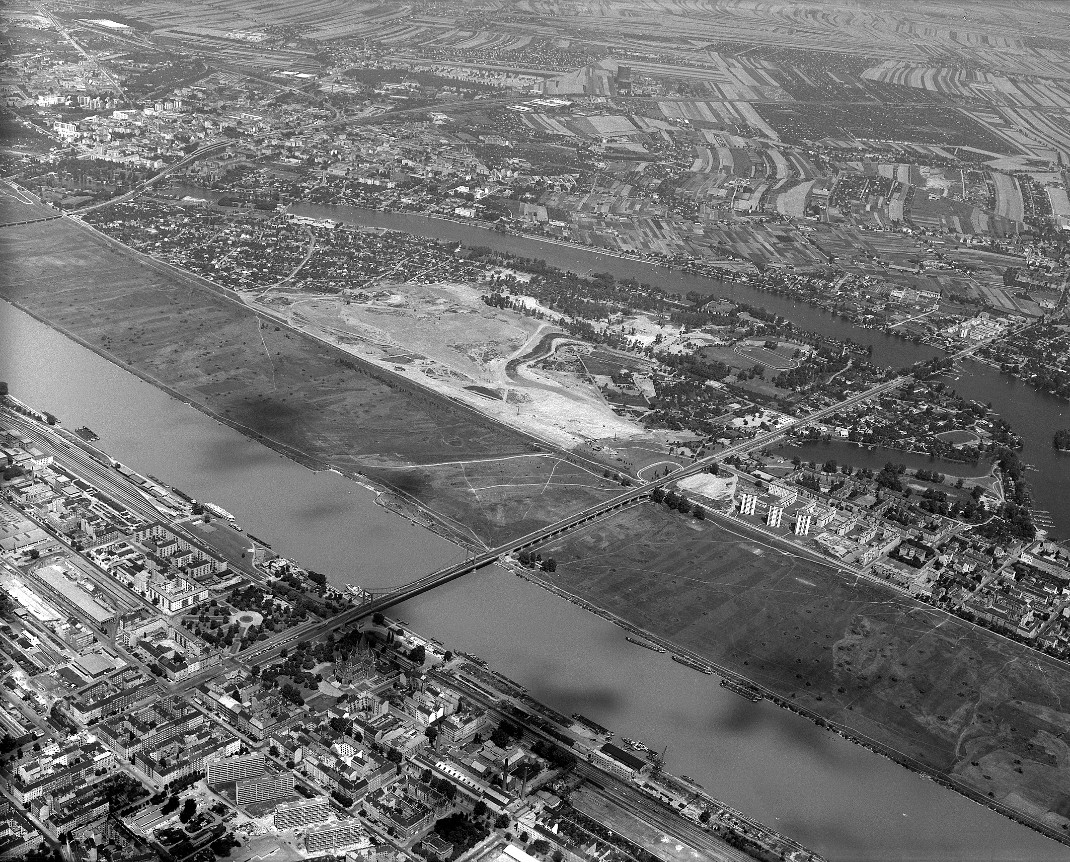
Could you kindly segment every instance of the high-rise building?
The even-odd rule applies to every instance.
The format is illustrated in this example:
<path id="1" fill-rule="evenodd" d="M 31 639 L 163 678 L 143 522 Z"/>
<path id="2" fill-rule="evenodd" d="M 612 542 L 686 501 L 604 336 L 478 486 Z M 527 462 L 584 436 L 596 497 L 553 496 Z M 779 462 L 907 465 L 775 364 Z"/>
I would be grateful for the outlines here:
<path id="1" fill-rule="evenodd" d="M 286 772 L 278 775 L 271 775 L 267 774 L 255 778 L 245 779 L 237 782 L 235 789 L 235 801 L 239 806 L 288 797 L 293 794 L 295 783 L 293 772 Z"/>
<path id="2" fill-rule="evenodd" d="M 784 510 L 782 506 L 771 504 L 768 509 L 766 521 L 767 525 L 773 528 L 777 528 L 781 526 L 783 514 Z"/>
<path id="3" fill-rule="evenodd" d="M 801 512 L 797 514 L 794 527 L 794 533 L 797 535 L 808 535 L 812 523 L 813 517 L 809 512 Z"/>
<path id="4" fill-rule="evenodd" d="M 274 821 L 275 828 L 280 830 L 309 825 L 327 820 L 330 813 L 330 804 L 327 796 L 319 796 L 314 798 L 281 804 L 275 808 Z"/>
<path id="5" fill-rule="evenodd" d="M 368 843 L 367 834 L 358 820 L 347 820 L 327 824 L 314 828 L 307 833 L 305 839 L 305 846 L 306 852 L 315 852 L 348 848 Z"/>
<path id="6" fill-rule="evenodd" d="M 740 495 L 740 510 L 742 515 L 754 515 L 756 510 L 758 499 L 758 495 L 750 492 L 745 492 Z"/>
<path id="7" fill-rule="evenodd" d="M 206 763 L 207 784 L 211 785 L 229 781 L 236 781 L 263 776 L 267 772 L 266 757 L 262 752 L 253 754 L 228 757 L 211 760 Z"/>

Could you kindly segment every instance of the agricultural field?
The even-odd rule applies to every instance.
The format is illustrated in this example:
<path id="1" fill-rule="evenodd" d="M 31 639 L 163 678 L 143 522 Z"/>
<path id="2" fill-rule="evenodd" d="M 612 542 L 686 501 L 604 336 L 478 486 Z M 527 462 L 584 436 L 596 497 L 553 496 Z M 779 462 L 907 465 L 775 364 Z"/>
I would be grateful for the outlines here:
<path id="1" fill-rule="evenodd" d="M 217 31 L 235 38 L 253 39 L 256 33 L 267 27 L 290 27 L 300 30 L 325 29 L 338 35 L 345 35 L 355 26 L 382 15 L 387 9 L 384 4 L 373 2 L 348 2 L 344 0 L 318 0 L 297 5 L 280 1 L 252 3 L 247 0 L 226 0 L 203 7 L 194 5 L 179 8 L 153 0 L 139 0 L 122 5 L 121 23 L 128 21 L 148 28 L 161 29 Z"/>
<path id="2" fill-rule="evenodd" d="M 557 561 L 557 571 L 542 575 L 561 588 L 777 692 L 781 696 L 894 749 L 977 796 L 1002 802 L 1031 820 L 1061 832 L 1070 822 L 1070 750 L 1067 741 L 1070 676 L 1064 667 L 1038 653 L 878 586 L 842 578 L 832 567 L 788 554 L 752 533 L 710 517 L 701 522 L 652 504 L 627 511 L 538 550 Z M 1001 672 L 1013 663 L 1013 674 Z"/>
<path id="3" fill-rule="evenodd" d="M 915 106 L 900 108 L 873 103 L 848 105 L 827 104 L 798 106 L 789 105 L 761 105 L 756 108 L 768 123 L 779 130 L 783 140 L 794 143 L 844 137 L 853 140 L 906 142 L 944 147 L 969 147 L 995 155 L 1017 153 L 1016 149 L 971 117 L 953 108 L 938 106 Z"/>

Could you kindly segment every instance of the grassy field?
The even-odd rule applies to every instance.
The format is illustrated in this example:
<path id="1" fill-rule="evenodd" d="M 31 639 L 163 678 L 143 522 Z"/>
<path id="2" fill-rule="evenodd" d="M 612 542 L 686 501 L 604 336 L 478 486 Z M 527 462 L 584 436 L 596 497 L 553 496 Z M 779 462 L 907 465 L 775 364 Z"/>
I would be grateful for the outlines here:
<path id="1" fill-rule="evenodd" d="M 853 584 L 822 565 L 787 556 L 710 519 L 702 523 L 647 504 L 539 549 L 559 561 L 556 573 L 545 575 L 556 585 L 765 686 L 783 697 L 912 758 L 974 795 L 1012 807 L 1026 819 L 1065 835 L 1070 814 L 1070 674 L 1065 667 L 1030 650 L 872 584 Z"/>
<path id="2" fill-rule="evenodd" d="M 461 530 L 468 529 L 490 546 L 525 533 L 624 491 L 619 483 L 605 478 L 598 472 L 555 456 L 539 456 L 463 462 L 403 470 L 369 468 L 364 472 L 376 480 L 413 495 L 444 517 L 456 522 Z"/>
<path id="3" fill-rule="evenodd" d="M 427 391 L 364 364 L 310 338 L 258 318 L 254 312 L 195 282 L 135 256 L 67 220 L 6 229 L 0 295 L 76 338 L 108 358 L 281 451 L 319 467 L 332 466 L 348 474 L 385 466 L 406 466 L 533 453 L 533 441 Z M 436 472 L 382 470 L 374 477 L 398 486 L 423 504 L 442 506 L 467 523 L 490 524 L 484 500 L 476 500 L 458 478 Z M 587 473 L 573 485 L 555 488 L 552 497 L 539 491 L 545 479 L 539 471 L 516 478 L 515 501 L 499 510 L 511 515 L 525 493 L 539 498 L 528 511 L 529 521 L 583 506 L 592 500 L 590 486 L 602 481 Z"/>

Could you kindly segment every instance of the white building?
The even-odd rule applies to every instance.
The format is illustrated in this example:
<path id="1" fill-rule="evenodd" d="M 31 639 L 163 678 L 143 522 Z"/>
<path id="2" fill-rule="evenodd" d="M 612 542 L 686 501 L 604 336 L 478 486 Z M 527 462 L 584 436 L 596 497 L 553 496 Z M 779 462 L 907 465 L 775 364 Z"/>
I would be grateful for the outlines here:
<path id="1" fill-rule="evenodd" d="M 781 526 L 784 511 L 783 507 L 776 505 L 770 505 L 767 512 L 766 524 L 773 528 L 777 528 Z"/>

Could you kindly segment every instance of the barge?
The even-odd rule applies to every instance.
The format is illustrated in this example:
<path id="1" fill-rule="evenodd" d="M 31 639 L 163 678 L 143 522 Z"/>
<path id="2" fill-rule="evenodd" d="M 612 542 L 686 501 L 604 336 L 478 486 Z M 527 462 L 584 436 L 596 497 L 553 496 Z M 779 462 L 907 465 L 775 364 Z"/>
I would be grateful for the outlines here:
<path id="1" fill-rule="evenodd" d="M 712 670 L 696 661 L 687 657 L 674 654 L 670 657 L 675 661 L 692 669 L 707 674 L 712 674 Z"/>
<path id="2" fill-rule="evenodd" d="M 660 653 L 665 653 L 667 650 L 663 647 L 646 640 L 628 635 L 625 639 L 629 642 L 655 652 Z"/>
<path id="3" fill-rule="evenodd" d="M 763 695 L 756 689 L 749 685 L 734 680 L 722 679 L 720 683 L 721 687 L 725 688 L 738 694 L 754 702 L 758 702 L 763 700 Z"/>

